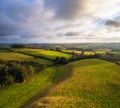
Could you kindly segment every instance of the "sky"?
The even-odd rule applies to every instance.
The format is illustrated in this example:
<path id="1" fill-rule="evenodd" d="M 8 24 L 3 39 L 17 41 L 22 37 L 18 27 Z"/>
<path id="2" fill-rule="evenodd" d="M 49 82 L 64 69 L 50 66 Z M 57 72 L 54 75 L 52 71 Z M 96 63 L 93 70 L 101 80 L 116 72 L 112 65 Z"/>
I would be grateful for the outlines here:
<path id="1" fill-rule="evenodd" d="M 86 42 L 93 43 L 99 43 L 120 42 L 120 0 L 0 0 L 0 43 L 88 43 Z"/>

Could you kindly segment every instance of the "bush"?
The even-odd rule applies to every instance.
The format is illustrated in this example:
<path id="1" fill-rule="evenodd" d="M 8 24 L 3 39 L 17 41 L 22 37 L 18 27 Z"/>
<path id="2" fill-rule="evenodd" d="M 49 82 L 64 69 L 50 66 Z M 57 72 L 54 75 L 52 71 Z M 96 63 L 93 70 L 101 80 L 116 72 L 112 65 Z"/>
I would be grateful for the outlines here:
<path id="1" fill-rule="evenodd" d="M 31 68 L 29 65 L 23 65 L 19 63 L 13 62 L 15 61 L 11 62 L 12 61 L 8 62 L 5 62 L 0 64 L 0 84 L 3 85 L 7 86 L 12 84 L 15 83 L 19 83 L 23 82 L 29 78 L 29 77 L 33 75 L 32 73 L 33 73 L 32 69 Z"/>
<path id="2" fill-rule="evenodd" d="M 25 45 L 19 44 L 15 44 L 10 46 L 12 47 L 10 48 L 25 48 Z"/>
<path id="3" fill-rule="evenodd" d="M 68 60 L 66 58 L 62 57 L 56 57 L 56 59 L 54 60 L 56 64 L 67 64 L 68 62 Z"/>

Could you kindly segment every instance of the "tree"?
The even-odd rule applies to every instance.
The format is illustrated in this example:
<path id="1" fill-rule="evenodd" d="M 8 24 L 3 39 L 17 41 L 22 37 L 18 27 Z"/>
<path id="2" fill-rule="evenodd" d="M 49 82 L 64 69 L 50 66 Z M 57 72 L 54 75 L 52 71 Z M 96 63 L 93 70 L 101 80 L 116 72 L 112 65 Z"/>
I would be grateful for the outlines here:
<path id="1" fill-rule="evenodd" d="M 19 44 L 15 44 L 10 46 L 12 47 L 10 48 L 25 48 L 25 45 Z"/>
<path id="2" fill-rule="evenodd" d="M 57 64 L 67 64 L 68 62 L 68 60 L 66 58 L 62 57 L 56 57 L 55 62 Z"/>

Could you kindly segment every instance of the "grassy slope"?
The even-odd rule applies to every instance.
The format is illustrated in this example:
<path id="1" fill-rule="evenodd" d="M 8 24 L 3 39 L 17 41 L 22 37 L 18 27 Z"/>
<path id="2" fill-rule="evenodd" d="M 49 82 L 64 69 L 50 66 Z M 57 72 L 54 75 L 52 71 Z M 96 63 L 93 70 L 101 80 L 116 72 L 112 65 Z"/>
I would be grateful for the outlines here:
<path id="1" fill-rule="evenodd" d="M 0 108 L 16 108 L 20 107 L 23 103 L 35 95 L 39 93 L 47 87 L 57 82 L 59 82 L 62 77 L 67 73 L 66 69 L 67 68 L 62 66 L 58 66 L 56 67 L 46 68 L 46 69 L 39 73 L 35 76 L 28 82 L 21 84 L 15 84 L 11 86 L 4 90 L 0 91 Z"/>
<path id="2" fill-rule="evenodd" d="M 69 54 L 67 54 L 55 51 L 48 50 L 38 49 L 34 49 L 24 48 L 22 49 L 12 49 L 15 51 L 23 52 L 27 54 L 30 54 L 38 56 L 44 56 L 45 57 L 53 60 L 54 59 L 58 56 L 60 57 L 64 57 L 68 59 L 69 58 L 72 56 Z"/>
<path id="3" fill-rule="evenodd" d="M 68 79 L 64 81 L 52 89 L 50 91 L 48 95 L 36 101 L 31 105 L 33 106 L 32 108 L 40 106 L 47 106 L 50 108 L 94 108 L 119 108 L 120 106 L 120 66 L 109 62 L 96 59 L 93 59 L 89 60 L 83 60 L 76 62 L 74 62 L 71 64 L 73 69 L 72 68 L 73 75 Z"/>
<path id="4" fill-rule="evenodd" d="M 10 52 L 6 53 L 8 52 L 4 53 L 0 53 L 0 59 L 7 61 L 12 60 L 24 61 L 28 61 L 37 62 L 43 64 L 52 64 L 52 62 L 47 60 L 41 59 L 36 59 L 31 56 L 26 55 L 12 52 L 8 53 Z"/>

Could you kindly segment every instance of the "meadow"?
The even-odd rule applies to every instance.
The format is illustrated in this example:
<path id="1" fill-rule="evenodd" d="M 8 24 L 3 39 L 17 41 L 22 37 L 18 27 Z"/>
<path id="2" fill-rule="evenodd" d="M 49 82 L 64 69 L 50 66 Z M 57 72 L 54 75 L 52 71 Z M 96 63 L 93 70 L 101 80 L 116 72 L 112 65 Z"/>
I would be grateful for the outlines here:
<path id="1" fill-rule="evenodd" d="M 88 60 L 83 60 L 71 63 L 70 67 L 72 68 L 72 74 L 69 78 L 57 85 L 57 86 L 50 89 L 49 94 L 34 101 L 33 102 L 32 104 L 27 107 L 32 108 L 42 107 L 53 108 L 119 108 L 120 106 L 120 66 L 113 63 L 97 59 L 90 59 Z"/>

